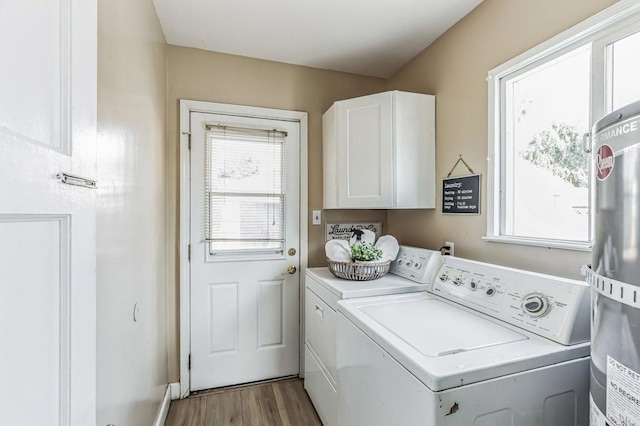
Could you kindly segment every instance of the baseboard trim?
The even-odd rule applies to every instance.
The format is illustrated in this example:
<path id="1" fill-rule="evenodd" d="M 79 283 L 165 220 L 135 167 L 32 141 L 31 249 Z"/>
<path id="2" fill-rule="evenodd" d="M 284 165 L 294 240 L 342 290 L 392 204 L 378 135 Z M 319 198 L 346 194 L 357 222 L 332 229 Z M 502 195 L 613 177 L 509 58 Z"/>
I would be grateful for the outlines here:
<path id="1" fill-rule="evenodd" d="M 172 387 L 170 383 L 166 390 L 161 404 L 159 408 L 157 413 L 156 418 L 153 424 L 155 426 L 164 426 L 169 410 L 170 404 L 172 399 L 172 395 L 171 391 Z"/>
<path id="2" fill-rule="evenodd" d="M 180 392 L 181 388 L 180 382 L 173 382 L 175 383 L 171 383 L 167 386 L 169 386 L 171 396 L 171 400 L 175 400 L 181 398 Z"/>

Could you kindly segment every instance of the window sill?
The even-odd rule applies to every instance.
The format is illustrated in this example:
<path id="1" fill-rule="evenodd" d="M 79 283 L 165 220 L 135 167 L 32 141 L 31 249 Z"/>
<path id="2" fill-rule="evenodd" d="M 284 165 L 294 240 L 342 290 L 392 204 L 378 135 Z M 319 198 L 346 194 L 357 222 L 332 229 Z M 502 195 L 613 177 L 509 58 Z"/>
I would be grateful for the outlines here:
<path id="1" fill-rule="evenodd" d="M 500 236 L 486 236 L 482 238 L 484 241 L 502 243 L 523 245 L 540 247 L 578 251 L 591 252 L 593 244 L 590 242 L 581 242 L 566 240 L 559 240 L 539 239 L 522 237 Z"/>

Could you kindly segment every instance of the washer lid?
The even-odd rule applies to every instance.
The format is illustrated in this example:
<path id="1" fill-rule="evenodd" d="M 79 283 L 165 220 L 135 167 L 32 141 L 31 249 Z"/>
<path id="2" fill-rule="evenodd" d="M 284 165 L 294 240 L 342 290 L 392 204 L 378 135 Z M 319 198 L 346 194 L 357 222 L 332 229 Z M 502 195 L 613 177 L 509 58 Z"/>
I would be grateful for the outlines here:
<path id="1" fill-rule="evenodd" d="M 424 355 L 431 357 L 444 356 L 528 339 L 526 336 L 503 326 L 487 320 L 477 315 L 467 312 L 436 299 L 406 300 L 371 306 L 365 306 L 359 309 L 383 327 Z"/>
<path id="2" fill-rule="evenodd" d="M 440 391 L 589 356 L 589 342 L 570 345 L 563 345 L 434 295 L 427 293 L 414 293 L 345 300 L 338 301 L 338 310 L 341 314 L 338 319 L 338 371 L 347 366 L 341 364 L 341 351 L 356 350 L 350 347 L 350 342 L 340 340 L 341 330 L 351 322 L 431 390 Z M 363 363 L 374 362 L 364 358 Z"/>

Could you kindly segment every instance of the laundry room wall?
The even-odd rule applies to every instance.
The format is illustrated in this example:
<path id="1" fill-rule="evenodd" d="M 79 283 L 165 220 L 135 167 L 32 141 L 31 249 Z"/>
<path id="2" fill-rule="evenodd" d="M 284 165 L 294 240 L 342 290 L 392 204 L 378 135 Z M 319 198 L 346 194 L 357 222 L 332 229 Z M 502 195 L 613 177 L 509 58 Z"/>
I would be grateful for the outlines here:
<path id="1" fill-rule="evenodd" d="M 166 189 L 165 181 L 166 71 L 166 43 L 151 0 L 98 0 L 98 129 L 97 260 L 97 425 L 113 424 L 119 426 L 152 424 L 168 384 L 166 324 Z M 134 318 L 134 307 L 137 303 L 138 310 Z"/>
<path id="2" fill-rule="evenodd" d="M 488 106 L 486 77 L 489 70 L 541 43 L 613 4 L 614 0 L 486 0 L 393 76 L 389 81 L 389 88 L 432 94 L 436 96 L 436 170 L 437 182 L 447 174 L 461 153 L 473 170 L 482 174 L 481 216 L 460 216 L 442 215 L 439 207 L 433 210 L 392 210 L 388 212 L 388 231 L 399 239 L 401 243 L 437 249 L 447 241 L 455 242 L 455 254 L 462 257 L 567 277 L 580 278 L 580 265 L 590 262 L 590 253 L 482 241 L 487 225 L 486 209 Z M 436 205 L 440 207 L 442 193 L 438 188 Z"/>
<path id="3" fill-rule="evenodd" d="M 179 100 L 184 99 L 308 112 L 308 171 L 309 215 L 312 210 L 322 209 L 322 114 L 337 100 L 385 91 L 387 83 L 385 79 L 312 68 L 176 46 L 168 45 L 168 124 L 167 135 L 169 215 L 168 219 L 169 269 L 168 313 L 169 317 L 168 329 L 170 380 L 177 381 L 179 376 L 178 351 L 179 318 L 178 243 L 179 218 L 178 214 L 179 198 Z M 323 222 L 358 221 L 371 221 L 386 222 L 386 210 L 323 211 Z M 326 264 L 324 253 L 324 226 L 312 226 L 309 216 L 309 266 L 320 266 Z"/>

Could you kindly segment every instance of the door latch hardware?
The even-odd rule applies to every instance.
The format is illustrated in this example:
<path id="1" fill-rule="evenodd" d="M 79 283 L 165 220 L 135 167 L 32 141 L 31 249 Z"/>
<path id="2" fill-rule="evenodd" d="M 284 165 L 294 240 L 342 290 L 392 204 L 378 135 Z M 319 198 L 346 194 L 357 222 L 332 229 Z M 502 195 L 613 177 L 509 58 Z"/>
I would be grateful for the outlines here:
<path id="1" fill-rule="evenodd" d="M 92 189 L 97 189 L 97 181 L 70 174 L 62 172 L 59 172 L 56 176 L 59 181 L 64 184 L 79 186 Z"/>

